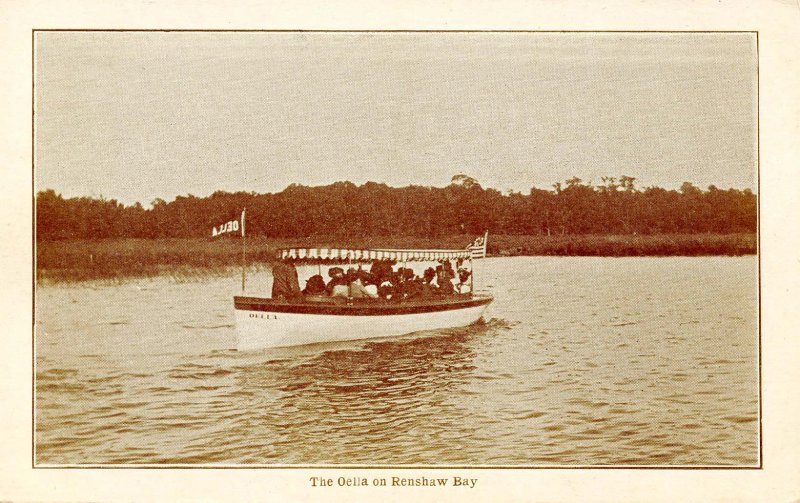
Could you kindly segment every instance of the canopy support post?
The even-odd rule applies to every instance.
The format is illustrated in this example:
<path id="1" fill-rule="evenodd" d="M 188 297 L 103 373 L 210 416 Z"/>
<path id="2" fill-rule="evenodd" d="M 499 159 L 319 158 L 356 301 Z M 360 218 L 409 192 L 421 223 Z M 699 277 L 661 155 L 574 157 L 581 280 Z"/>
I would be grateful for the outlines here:
<path id="1" fill-rule="evenodd" d="M 352 281 L 348 281 L 348 303 L 351 303 L 352 295 Z M 351 257 L 351 252 L 348 252 L 348 274 L 349 276 L 349 271 L 351 264 L 352 266 Z"/>
<path id="2" fill-rule="evenodd" d="M 474 292 L 474 272 L 473 261 L 471 255 L 470 256 L 470 294 L 472 295 Z"/>

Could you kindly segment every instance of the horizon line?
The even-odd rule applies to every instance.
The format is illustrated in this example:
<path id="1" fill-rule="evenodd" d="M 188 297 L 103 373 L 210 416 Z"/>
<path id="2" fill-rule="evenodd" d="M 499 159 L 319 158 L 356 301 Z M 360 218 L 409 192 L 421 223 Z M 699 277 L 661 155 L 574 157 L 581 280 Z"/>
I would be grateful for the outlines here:
<path id="1" fill-rule="evenodd" d="M 126 206 L 153 206 L 154 201 L 161 200 L 168 203 L 176 200 L 181 197 L 202 199 L 211 197 L 218 193 L 229 194 L 266 195 L 276 195 L 284 192 L 292 187 L 314 188 L 324 188 L 339 184 L 351 184 L 358 188 L 362 188 L 369 184 L 387 187 L 393 189 L 403 189 L 415 187 L 442 189 L 458 184 L 452 181 L 445 185 L 424 185 L 411 183 L 406 185 L 392 185 L 388 183 L 369 180 L 360 184 L 347 180 L 337 180 L 326 184 L 308 185 L 294 181 L 280 190 L 261 192 L 242 190 L 233 190 L 217 189 L 205 195 L 198 195 L 190 193 L 177 193 L 170 201 L 156 195 L 150 202 L 144 203 L 138 200 L 128 203 L 122 202 L 119 198 L 107 196 L 103 194 L 89 194 L 64 196 L 62 192 L 52 187 L 41 188 L 35 188 L 33 198 L 35 199 L 42 193 L 52 191 L 64 199 L 77 199 L 84 198 L 108 201 L 115 201 Z M 472 179 L 484 190 L 494 190 L 507 197 L 513 194 L 529 195 L 531 190 L 541 190 L 556 194 L 555 184 L 563 185 L 571 179 L 576 178 L 580 180 L 579 184 L 586 187 L 596 188 L 607 187 L 607 185 L 597 184 L 591 179 L 586 180 L 576 177 L 554 182 L 546 188 L 533 185 L 525 192 L 519 191 L 512 188 L 501 189 L 484 185 L 478 180 L 471 176 L 461 173 L 453 176 L 467 176 Z M 700 186 L 695 182 L 684 180 L 679 185 L 688 183 L 704 192 L 708 191 L 711 186 L 723 191 L 734 190 L 742 192 L 748 190 L 755 195 L 758 195 L 757 187 L 738 187 L 730 186 L 722 187 L 712 183 L 705 187 Z M 634 191 L 641 191 L 653 188 L 671 191 L 680 192 L 680 188 L 670 188 L 652 184 L 634 187 Z M 625 192 L 621 185 L 617 185 L 617 192 Z M 629 175 L 620 175 L 613 178 L 618 182 L 620 178 Z M 639 179 L 635 177 L 631 177 L 635 181 Z"/>

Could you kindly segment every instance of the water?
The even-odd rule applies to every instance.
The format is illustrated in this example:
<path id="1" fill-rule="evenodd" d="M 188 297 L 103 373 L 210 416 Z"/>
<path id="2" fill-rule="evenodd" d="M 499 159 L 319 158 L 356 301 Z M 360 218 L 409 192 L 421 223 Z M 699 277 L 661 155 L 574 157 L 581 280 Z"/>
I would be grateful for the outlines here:
<path id="1" fill-rule="evenodd" d="M 522 258 L 486 259 L 483 281 L 496 297 L 483 325 L 392 339 L 278 349 L 244 354 L 231 350 L 235 334 L 232 299 L 239 286 L 237 276 L 180 282 L 167 278 L 126 282 L 120 285 L 78 284 L 39 287 L 37 299 L 35 458 L 38 464 L 212 463 L 217 464 L 670 465 L 758 465 L 758 355 L 756 258 Z M 250 277 L 252 288 L 268 289 L 266 272 Z"/>

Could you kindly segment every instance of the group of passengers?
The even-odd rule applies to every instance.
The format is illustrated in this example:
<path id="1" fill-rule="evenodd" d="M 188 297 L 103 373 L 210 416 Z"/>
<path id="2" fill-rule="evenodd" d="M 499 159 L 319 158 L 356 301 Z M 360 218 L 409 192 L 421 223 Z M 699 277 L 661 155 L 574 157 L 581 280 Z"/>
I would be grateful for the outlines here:
<path id="1" fill-rule="evenodd" d="M 305 296 L 319 297 L 320 296 L 364 299 L 407 300 L 428 299 L 470 292 L 470 271 L 462 267 L 463 260 L 459 259 L 454 267 L 450 260 L 440 260 L 436 268 L 430 267 L 425 270 L 422 276 L 418 276 L 411 268 L 403 267 L 393 268 L 393 262 L 389 260 L 375 260 L 368 271 L 360 267 L 344 269 L 340 267 L 331 267 L 328 272 L 329 279 L 327 284 L 322 275 L 318 274 L 308 279 L 301 293 Z M 280 286 L 278 292 L 273 285 L 273 297 L 297 297 L 296 279 L 285 286 L 295 292 L 288 292 Z M 283 274 L 283 268 L 279 266 L 279 275 Z M 273 271 L 276 281 L 280 281 Z M 294 269 L 290 264 L 284 266 Z M 293 278 L 297 278 L 295 269 Z M 280 291 L 291 293 L 286 295 Z"/>

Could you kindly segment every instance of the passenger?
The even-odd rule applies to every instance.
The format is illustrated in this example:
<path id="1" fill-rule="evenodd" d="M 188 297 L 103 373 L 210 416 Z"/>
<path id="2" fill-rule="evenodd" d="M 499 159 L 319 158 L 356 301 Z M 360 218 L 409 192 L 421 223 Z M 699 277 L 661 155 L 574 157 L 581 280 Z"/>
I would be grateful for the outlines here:
<path id="1" fill-rule="evenodd" d="M 341 284 L 337 284 L 332 287 L 331 293 L 331 297 L 341 297 L 346 298 L 350 297 L 350 290 L 349 285 Z"/>
<path id="2" fill-rule="evenodd" d="M 392 299 L 397 301 L 401 301 L 408 298 L 412 293 L 412 281 L 414 277 L 413 270 L 400 267 L 394 275 L 394 293 Z"/>
<path id="3" fill-rule="evenodd" d="M 443 263 L 443 269 L 445 273 L 446 280 L 451 283 L 456 277 L 456 273 L 453 268 L 452 264 L 450 260 L 445 260 Z"/>
<path id="4" fill-rule="evenodd" d="M 362 283 L 370 298 L 379 298 L 378 290 L 379 289 L 377 277 L 369 272 L 363 271 L 359 271 L 359 278 Z"/>
<path id="5" fill-rule="evenodd" d="M 371 265 L 370 268 L 369 272 L 377 277 L 381 275 L 382 267 L 383 267 L 382 262 L 381 260 L 374 260 Z"/>
<path id="6" fill-rule="evenodd" d="M 377 293 L 379 297 L 387 300 L 391 300 L 395 294 L 396 290 L 393 283 L 390 279 L 385 279 L 378 287 Z"/>
<path id="7" fill-rule="evenodd" d="M 326 293 L 326 285 L 322 276 L 318 274 L 311 277 L 306 281 L 306 285 L 302 293 L 307 296 L 317 296 L 322 295 Z"/>
<path id="8" fill-rule="evenodd" d="M 293 300 L 299 298 L 301 295 L 296 267 L 292 262 L 280 261 L 272 267 L 273 280 L 272 291 L 272 299 L 278 299 Z"/>
<path id="9" fill-rule="evenodd" d="M 409 268 L 400 267 L 394 275 L 394 280 L 392 284 L 394 289 L 392 300 L 401 301 L 405 299 L 411 299 L 420 296 L 422 287 L 422 280 L 414 274 L 413 269 Z"/>
<path id="10" fill-rule="evenodd" d="M 431 266 L 424 271 L 422 278 L 417 278 L 414 282 L 414 297 L 429 298 L 434 297 L 438 295 L 438 288 L 435 282 L 436 278 L 436 272 Z"/>
<path id="11" fill-rule="evenodd" d="M 405 292 L 404 299 L 414 299 L 425 296 L 425 291 L 426 285 L 421 278 L 415 276 L 411 279 L 405 281 Z"/>
<path id="12" fill-rule="evenodd" d="M 334 267 L 329 269 L 328 274 L 331 279 L 326 286 L 326 291 L 328 295 L 335 296 L 341 296 L 342 290 L 338 290 L 339 295 L 334 295 L 334 291 L 337 286 L 344 286 L 344 296 L 348 297 L 347 290 L 348 283 L 344 275 L 344 270 L 339 267 Z"/>
<path id="13" fill-rule="evenodd" d="M 450 295 L 454 293 L 453 284 L 451 281 L 451 275 L 444 266 L 440 268 L 437 268 L 436 275 L 436 283 L 438 287 L 438 293 L 442 295 Z"/>
<path id="14" fill-rule="evenodd" d="M 375 284 L 380 284 L 386 280 L 390 280 L 393 274 L 392 268 L 391 261 L 387 260 L 377 260 L 372 263 L 370 270 L 370 274 L 374 277 Z"/>
<path id="15" fill-rule="evenodd" d="M 397 301 L 403 300 L 407 295 L 406 286 L 406 281 L 403 273 L 403 269 L 399 267 L 398 271 L 393 274 L 393 277 L 391 291 L 391 299 Z"/>
<path id="16" fill-rule="evenodd" d="M 465 294 L 471 291 L 470 285 L 468 282 L 471 272 L 464 268 L 458 268 L 458 282 L 455 286 L 456 292 L 460 294 Z"/>
<path id="17" fill-rule="evenodd" d="M 349 287 L 349 296 L 353 298 L 378 298 L 377 291 L 376 287 L 374 292 L 366 288 L 362 280 L 363 274 L 360 274 L 353 269 L 349 269 L 346 277 L 350 280 Z"/>
<path id="18" fill-rule="evenodd" d="M 372 284 L 377 284 L 378 280 L 376 275 L 369 271 L 364 270 L 359 268 L 356 272 L 357 276 L 365 286 Z"/>
<path id="19" fill-rule="evenodd" d="M 384 275 L 383 279 L 385 280 L 389 280 L 393 278 L 394 273 L 393 268 L 394 262 L 391 260 L 387 259 L 383 261 L 384 265 L 383 267 Z"/>

